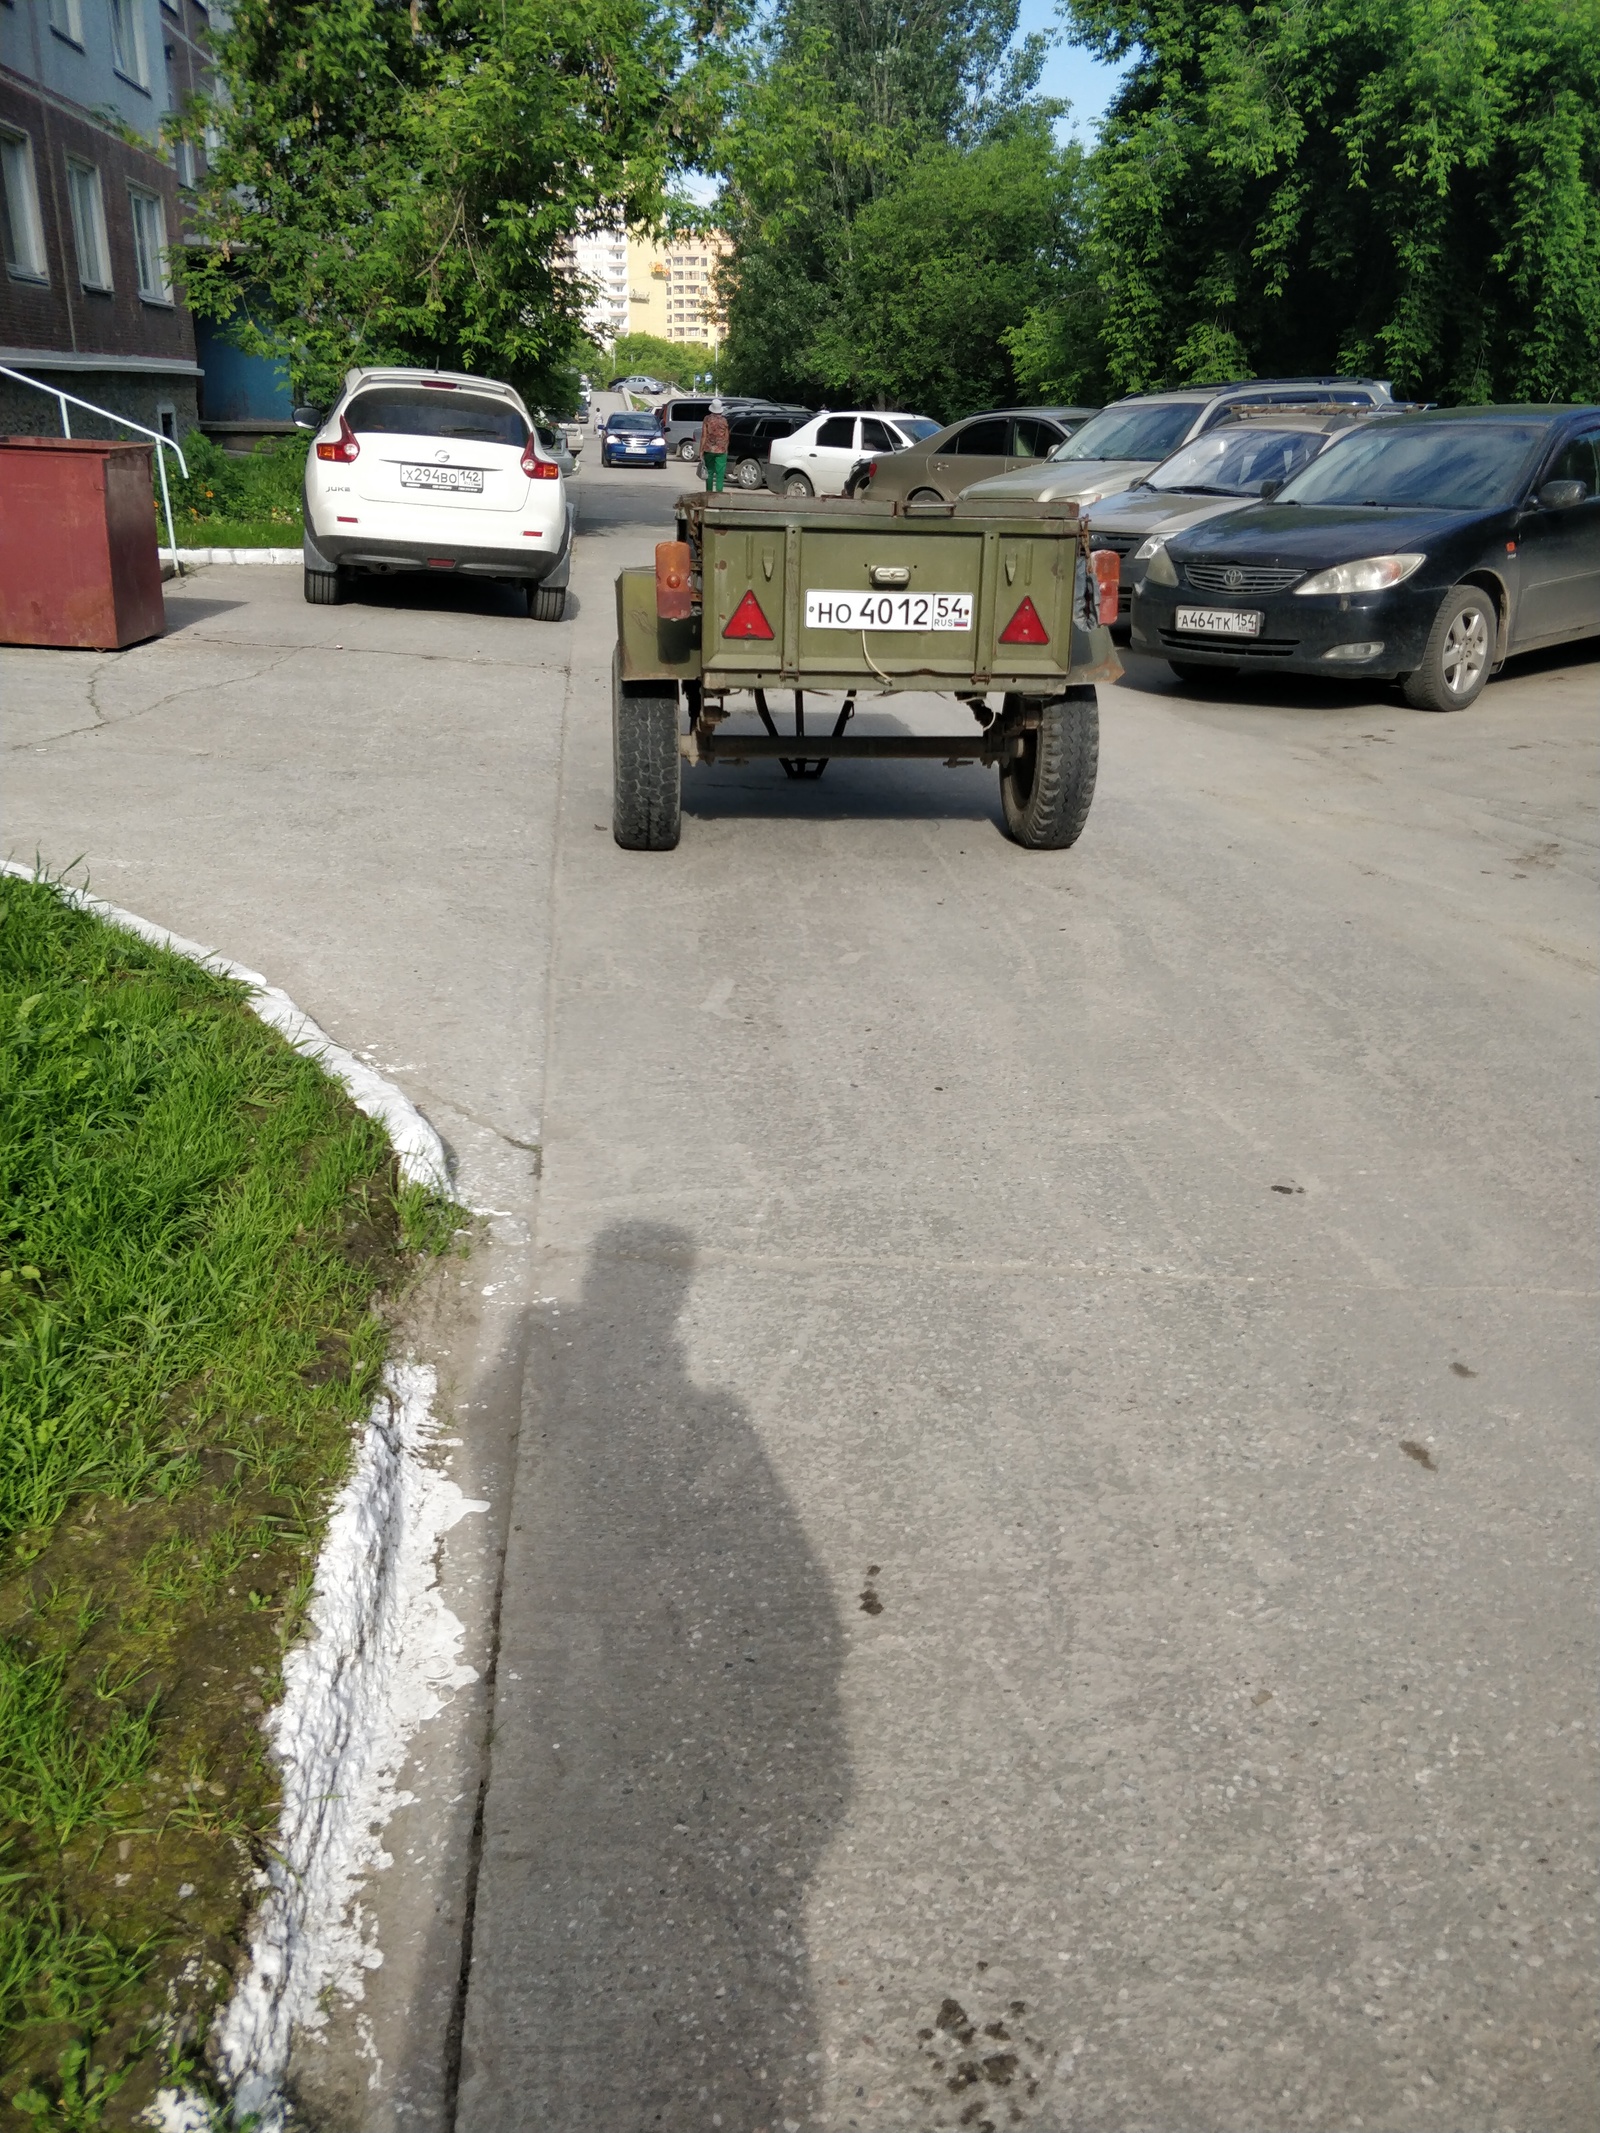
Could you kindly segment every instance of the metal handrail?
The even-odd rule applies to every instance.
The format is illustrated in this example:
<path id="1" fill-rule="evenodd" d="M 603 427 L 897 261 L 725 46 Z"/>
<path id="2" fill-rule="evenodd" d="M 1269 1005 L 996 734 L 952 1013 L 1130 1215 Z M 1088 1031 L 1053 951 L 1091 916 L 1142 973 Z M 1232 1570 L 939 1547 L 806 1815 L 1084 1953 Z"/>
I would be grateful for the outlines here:
<path id="1" fill-rule="evenodd" d="M 164 453 L 170 449 L 177 458 L 182 478 L 188 479 L 186 459 L 176 441 L 122 415 L 89 402 L 22 372 L 0 364 L 0 374 L 58 399 L 63 436 L 70 440 L 72 436 L 67 409 L 68 402 L 123 428 L 136 431 L 152 439 L 158 447 L 157 467 L 168 534 L 168 551 L 175 573 L 181 575 L 182 569 L 177 550 Z"/>

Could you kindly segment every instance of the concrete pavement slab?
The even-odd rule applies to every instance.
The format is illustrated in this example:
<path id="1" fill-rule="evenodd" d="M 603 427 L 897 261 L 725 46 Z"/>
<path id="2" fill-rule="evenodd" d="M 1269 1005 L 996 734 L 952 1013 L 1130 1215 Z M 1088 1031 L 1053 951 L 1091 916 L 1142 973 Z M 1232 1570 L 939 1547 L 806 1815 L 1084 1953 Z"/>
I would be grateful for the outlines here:
<path id="1" fill-rule="evenodd" d="M 860 763 L 796 787 L 769 764 L 688 772 L 679 852 L 624 855 L 609 839 L 610 575 L 649 553 L 680 477 L 588 473 L 572 623 L 550 632 L 479 601 L 304 609 L 288 572 L 217 571 L 172 598 L 187 627 L 126 656 L 4 654 L 8 849 L 88 862 L 103 892 L 266 970 L 347 1044 L 367 1045 L 449 1136 L 491 1233 L 427 1323 L 456 1372 L 459 1480 L 497 1507 L 446 1577 L 493 1690 L 495 1739 L 478 1821 L 486 1685 L 431 1730 L 374 1899 L 386 1963 L 301 2069 L 314 2122 L 335 2127 L 798 2129 L 1588 2126 L 1593 2120 L 1592 1116 L 1594 647 L 1523 662 L 1460 718 L 1432 718 L 1349 690 L 1190 695 L 1144 664 L 1106 691 L 1100 794 L 1072 853 L 1024 854 L 1002 839 L 992 772 Z M 949 708 L 906 699 L 861 715 L 944 726 Z"/>

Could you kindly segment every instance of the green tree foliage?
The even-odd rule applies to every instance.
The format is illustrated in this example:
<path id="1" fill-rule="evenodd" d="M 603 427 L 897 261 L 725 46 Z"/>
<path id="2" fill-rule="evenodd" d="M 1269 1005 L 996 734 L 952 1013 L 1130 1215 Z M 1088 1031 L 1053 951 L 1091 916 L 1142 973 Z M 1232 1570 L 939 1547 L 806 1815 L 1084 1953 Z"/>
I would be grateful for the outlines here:
<path id="1" fill-rule="evenodd" d="M 833 300 L 813 331 L 808 358 L 825 388 L 839 399 L 952 414 L 1006 401 L 1016 392 L 1016 367 L 1007 337 L 1075 277 L 1082 152 L 1054 149 L 1047 113 L 1018 118 L 996 136 L 969 149 L 938 143 L 914 157 L 883 192 L 860 208 L 851 227 L 849 249 L 834 278 Z"/>
<path id="2" fill-rule="evenodd" d="M 1600 397 L 1600 10 L 1593 0 L 1060 0 L 1071 34 L 1107 59 L 1134 62 L 1097 150 L 1096 263 L 1106 300 L 1105 345 L 1111 379 L 1121 389 L 1235 374 L 1366 371 L 1392 376 L 1406 393 L 1454 401 Z"/>
<path id="3" fill-rule="evenodd" d="M 749 77 L 716 153 L 725 184 L 718 212 L 736 247 L 722 278 L 729 316 L 728 375 L 742 387 L 792 399 L 844 394 L 954 414 L 1010 388 L 1013 368 L 1004 335 L 1020 325 L 1052 273 L 1066 271 L 1062 242 L 1075 226 L 1076 166 L 1051 148 L 1047 123 L 1058 107 L 1033 100 L 1044 40 L 1016 38 L 1017 0 L 787 0 L 749 53 Z M 982 172 L 1016 188 L 999 199 L 985 193 Z"/>
<path id="4" fill-rule="evenodd" d="M 652 376 L 675 386 L 688 387 L 698 377 L 714 372 L 718 354 L 707 345 L 672 342 L 655 335 L 639 333 L 619 335 L 609 353 L 600 357 L 600 371 L 590 373 L 604 380 L 620 374 L 640 374 Z"/>
<path id="5" fill-rule="evenodd" d="M 638 225 L 659 224 L 672 175 L 693 162 L 715 130 L 732 73 L 726 38 L 738 15 L 690 0 L 237 0 L 215 42 L 223 95 L 187 116 L 191 134 L 209 120 L 219 133 L 183 262 L 187 294 L 197 312 L 231 322 L 240 345 L 286 357 L 298 393 L 329 397 L 352 362 L 421 362 L 506 376 L 542 401 L 565 399 L 567 359 L 578 350 L 583 293 L 564 261 L 573 235 L 621 216 Z"/>

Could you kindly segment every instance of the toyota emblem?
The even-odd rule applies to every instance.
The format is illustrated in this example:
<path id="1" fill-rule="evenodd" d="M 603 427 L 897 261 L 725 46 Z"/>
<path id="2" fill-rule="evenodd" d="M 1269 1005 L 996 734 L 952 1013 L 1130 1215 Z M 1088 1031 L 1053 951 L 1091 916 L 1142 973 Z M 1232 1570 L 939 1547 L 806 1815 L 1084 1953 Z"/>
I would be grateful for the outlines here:
<path id="1" fill-rule="evenodd" d="M 1244 572 L 1237 566 L 1230 566 L 1223 572 L 1223 583 L 1230 590 L 1238 590 L 1244 582 Z"/>

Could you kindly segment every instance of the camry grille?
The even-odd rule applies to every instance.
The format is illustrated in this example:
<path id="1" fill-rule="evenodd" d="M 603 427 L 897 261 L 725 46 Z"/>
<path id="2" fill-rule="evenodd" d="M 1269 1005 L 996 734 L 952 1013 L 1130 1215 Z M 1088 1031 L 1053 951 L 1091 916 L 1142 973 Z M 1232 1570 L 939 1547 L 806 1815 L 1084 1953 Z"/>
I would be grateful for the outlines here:
<path id="1" fill-rule="evenodd" d="M 1200 590 L 1220 594 L 1270 594 L 1286 591 L 1306 574 L 1302 569 L 1229 563 L 1205 563 L 1189 562 L 1184 564 L 1184 572 L 1190 584 Z"/>

